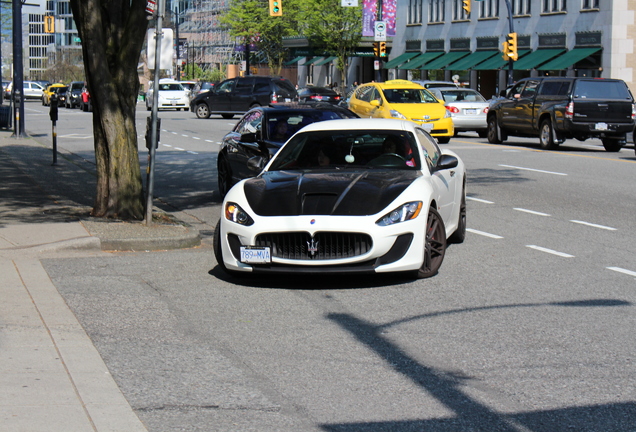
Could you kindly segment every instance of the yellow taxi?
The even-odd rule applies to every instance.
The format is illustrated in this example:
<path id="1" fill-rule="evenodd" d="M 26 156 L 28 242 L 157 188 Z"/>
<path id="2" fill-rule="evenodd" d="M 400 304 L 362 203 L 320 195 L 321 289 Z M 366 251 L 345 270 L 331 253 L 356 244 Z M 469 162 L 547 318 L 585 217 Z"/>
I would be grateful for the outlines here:
<path id="1" fill-rule="evenodd" d="M 43 91 L 42 101 L 42 105 L 46 106 L 50 105 L 51 97 L 55 94 L 58 99 L 58 106 L 64 106 L 65 104 L 66 92 L 68 87 L 64 84 L 58 83 L 50 85 Z"/>
<path id="2" fill-rule="evenodd" d="M 422 86 L 407 80 L 392 80 L 382 83 L 368 83 L 358 86 L 349 100 L 349 109 L 363 118 L 367 117 L 374 118 L 392 118 L 409 120 L 419 125 L 431 135 L 437 139 L 439 143 L 448 143 L 454 134 L 454 128 L 451 115 L 442 102 L 436 98 Z"/>

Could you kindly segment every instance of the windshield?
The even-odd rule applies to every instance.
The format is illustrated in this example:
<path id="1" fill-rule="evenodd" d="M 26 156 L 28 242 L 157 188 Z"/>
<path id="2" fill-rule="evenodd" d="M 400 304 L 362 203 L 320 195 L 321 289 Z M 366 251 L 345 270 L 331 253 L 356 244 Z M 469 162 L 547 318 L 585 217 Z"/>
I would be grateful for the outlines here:
<path id="1" fill-rule="evenodd" d="M 164 84 L 160 83 L 159 86 L 159 90 L 162 91 L 183 91 L 184 89 L 181 84 L 177 83 Z"/>
<path id="2" fill-rule="evenodd" d="M 623 82 L 619 81 L 587 80 L 578 80 L 576 83 L 576 87 L 574 90 L 574 97 L 577 98 L 603 99 L 608 100 L 631 100 L 632 98 L 627 86 Z"/>
<path id="3" fill-rule="evenodd" d="M 428 91 L 421 89 L 410 89 L 384 89 L 383 92 L 385 99 L 390 103 L 405 103 L 409 104 L 426 103 L 439 103 L 439 101 Z"/>
<path id="4" fill-rule="evenodd" d="M 470 91 L 460 90 L 444 90 L 440 91 L 445 102 L 487 102 L 479 93 Z"/>
<path id="5" fill-rule="evenodd" d="M 418 146 L 413 135 L 407 132 L 390 130 L 364 131 L 323 131 L 300 133 L 293 137 L 279 152 L 267 171 L 290 170 L 328 170 L 350 168 L 379 168 L 402 169 L 407 170 L 420 168 Z"/>

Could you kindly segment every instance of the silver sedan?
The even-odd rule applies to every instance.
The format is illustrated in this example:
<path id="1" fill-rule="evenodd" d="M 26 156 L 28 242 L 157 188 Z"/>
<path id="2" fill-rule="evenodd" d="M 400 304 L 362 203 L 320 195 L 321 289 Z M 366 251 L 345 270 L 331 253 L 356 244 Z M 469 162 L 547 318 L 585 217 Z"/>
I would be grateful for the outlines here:
<path id="1" fill-rule="evenodd" d="M 488 111 L 489 103 L 478 91 L 471 89 L 452 87 L 428 88 L 428 90 L 438 99 L 444 102 L 452 117 L 455 129 L 455 133 L 465 131 L 476 131 L 482 139 L 487 136 L 487 121 L 486 116 Z"/>

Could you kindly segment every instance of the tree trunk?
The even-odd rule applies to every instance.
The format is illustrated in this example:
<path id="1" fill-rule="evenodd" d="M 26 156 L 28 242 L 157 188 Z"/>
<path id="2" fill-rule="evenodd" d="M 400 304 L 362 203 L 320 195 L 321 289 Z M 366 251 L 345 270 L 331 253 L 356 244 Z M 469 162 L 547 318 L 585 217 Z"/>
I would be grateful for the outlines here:
<path id="1" fill-rule="evenodd" d="M 82 43 L 86 79 L 91 98 L 97 178 L 96 195 L 92 215 L 99 217 L 115 217 L 125 219 L 143 219 L 145 214 L 143 187 L 140 169 L 135 118 L 139 83 L 137 67 L 148 24 L 145 12 L 146 0 L 70 0 L 73 14 Z"/>

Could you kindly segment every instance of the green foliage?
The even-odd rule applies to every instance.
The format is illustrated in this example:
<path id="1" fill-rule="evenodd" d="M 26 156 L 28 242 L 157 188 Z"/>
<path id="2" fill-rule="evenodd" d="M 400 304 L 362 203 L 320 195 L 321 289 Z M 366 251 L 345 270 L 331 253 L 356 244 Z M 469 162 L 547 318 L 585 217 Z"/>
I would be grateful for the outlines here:
<path id="1" fill-rule="evenodd" d="M 218 69 L 216 68 L 208 70 L 205 70 L 201 68 L 196 64 L 189 63 L 184 66 L 182 70 L 184 74 L 182 79 L 189 80 L 198 80 L 203 81 L 218 82 L 224 80 L 226 77 L 226 71 L 222 69 Z"/>

